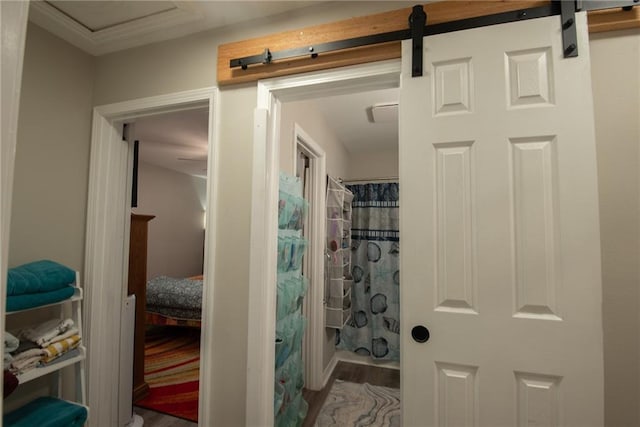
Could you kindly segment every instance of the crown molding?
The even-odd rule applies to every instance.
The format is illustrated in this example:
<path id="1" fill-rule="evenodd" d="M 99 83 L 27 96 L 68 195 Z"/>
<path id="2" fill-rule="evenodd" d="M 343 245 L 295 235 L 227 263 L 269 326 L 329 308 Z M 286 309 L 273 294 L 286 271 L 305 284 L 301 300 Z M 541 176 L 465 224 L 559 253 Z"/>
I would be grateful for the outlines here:
<path id="1" fill-rule="evenodd" d="M 35 1 L 30 4 L 29 20 L 92 55 L 97 56 L 119 50 L 139 46 L 149 42 L 149 38 L 143 37 L 160 31 L 167 32 L 167 39 L 173 28 L 201 20 L 205 16 L 192 2 L 170 2 L 174 7 L 173 9 L 137 19 L 96 31 L 91 31 L 64 13 L 44 1 Z"/>

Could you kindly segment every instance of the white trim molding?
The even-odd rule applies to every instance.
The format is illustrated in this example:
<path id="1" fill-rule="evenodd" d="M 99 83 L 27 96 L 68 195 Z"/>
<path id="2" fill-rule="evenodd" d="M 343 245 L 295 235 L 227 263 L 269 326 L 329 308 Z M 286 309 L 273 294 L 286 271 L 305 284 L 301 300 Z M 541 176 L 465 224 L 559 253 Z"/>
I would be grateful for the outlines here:
<path id="1" fill-rule="evenodd" d="M 327 385 L 336 366 L 339 361 L 339 359 L 335 353 L 334 354 L 326 368 L 323 372 L 322 384 L 322 388 L 323 388 Z"/>
<path id="2" fill-rule="evenodd" d="M 162 31 L 168 33 L 175 32 L 173 28 L 180 25 L 194 23 L 204 19 L 203 13 L 194 5 L 189 2 L 168 2 L 174 7 L 168 10 L 128 21 L 95 31 L 91 30 L 63 12 L 45 1 L 35 1 L 31 3 L 30 19 L 38 25 L 59 36 L 71 44 L 96 56 L 115 51 L 139 46 L 147 42 L 145 36 Z"/>
<path id="3" fill-rule="evenodd" d="M 209 163 L 207 183 L 207 228 L 205 243 L 204 285 L 203 289 L 199 416 L 201 425 L 213 425 L 213 416 L 210 412 L 213 380 L 213 358 L 211 352 L 213 348 L 213 330 L 209 326 L 213 318 L 213 282 L 215 266 L 215 223 L 213 216 L 217 210 L 218 134 L 218 96 L 216 88 L 206 88 L 94 107 L 89 181 L 85 265 L 85 279 L 86 301 L 85 317 L 88 365 L 88 399 L 91 410 L 88 425 L 92 427 L 111 427 L 118 423 L 118 384 L 119 358 L 113 356 L 120 354 L 121 312 L 126 296 L 128 268 L 129 227 L 131 210 L 129 206 L 132 170 L 132 146 L 122 139 L 121 124 L 136 117 L 205 105 L 209 107 Z"/>
<path id="4" fill-rule="evenodd" d="M 306 237 L 309 242 L 307 270 L 305 273 L 308 277 L 310 284 L 305 301 L 305 316 L 307 320 L 307 328 L 303 351 L 303 357 L 305 369 L 305 386 L 311 390 L 321 390 L 323 386 L 323 367 L 324 295 L 325 240 L 326 232 L 326 152 L 295 122 L 294 127 L 294 156 L 298 151 L 298 147 L 309 159 L 309 166 L 311 186 L 309 196 L 310 209 L 308 215 Z"/>
<path id="5" fill-rule="evenodd" d="M 398 87 L 400 71 L 400 60 L 390 60 L 292 76 L 258 81 L 258 97 L 254 128 L 254 142 L 250 268 L 249 311 L 247 375 L 246 419 L 248 426 L 268 426 L 274 424 L 273 402 L 274 396 L 276 269 L 277 222 L 280 108 L 281 102 L 309 99 L 316 97 Z M 315 336 L 322 337 L 322 331 Z"/>
<path id="6" fill-rule="evenodd" d="M 6 2 L 0 2 L 1 25 L 0 30 L 2 35 L 0 71 L 2 93 L 0 127 L 1 131 L 0 142 L 0 265 L 0 330 L 4 331 L 5 325 L 5 313 L 9 241 L 13 183 L 17 137 L 18 117 L 28 13 L 29 2 Z M 0 413 L 4 403 L 0 402 Z"/>

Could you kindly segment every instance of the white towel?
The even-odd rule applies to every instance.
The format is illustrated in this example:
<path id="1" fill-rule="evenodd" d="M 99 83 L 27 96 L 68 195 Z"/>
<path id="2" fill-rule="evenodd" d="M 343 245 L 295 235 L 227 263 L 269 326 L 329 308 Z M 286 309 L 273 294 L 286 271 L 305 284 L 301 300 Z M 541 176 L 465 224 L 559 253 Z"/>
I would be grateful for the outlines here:
<path id="1" fill-rule="evenodd" d="M 4 351 L 5 353 L 9 353 L 15 351 L 18 347 L 20 343 L 19 339 L 10 333 L 5 331 L 4 334 Z"/>
<path id="2" fill-rule="evenodd" d="M 20 374 L 37 367 L 40 362 L 43 358 L 43 356 L 35 356 L 18 361 L 14 360 L 11 364 L 11 371 L 15 374 Z"/>
<path id="3" fill-rule="evenodd" d="M 32 341 L 41 346 L 46 342 L 49 341 L 58 335 L 63 333 L 75 325 L 72 319 L 67 319 L 63 320 L 57 319 L 52 319 L 32 328 L 27 328 L 21 331 L 21 337 Z"/>
<path id="4" fill-rule="evenodd" d="M 4 369 L 8 369 L 10 367 L 12 360 L 13 362 L 13 357 L 8 353 L 4 353 L 4 361 L 3 359 L 4 365 Z"/>
<path id="5" fill-rule="evenodd" d="M 20 362 L 24 360 L 32 358 L 37 356 L 41 358 L 46 355 L 46 351 L 44 349 L 40 348 L 33 348 L 20 353 L 14 354 L 13 357 L 13 361 L 12 363 Z"/>

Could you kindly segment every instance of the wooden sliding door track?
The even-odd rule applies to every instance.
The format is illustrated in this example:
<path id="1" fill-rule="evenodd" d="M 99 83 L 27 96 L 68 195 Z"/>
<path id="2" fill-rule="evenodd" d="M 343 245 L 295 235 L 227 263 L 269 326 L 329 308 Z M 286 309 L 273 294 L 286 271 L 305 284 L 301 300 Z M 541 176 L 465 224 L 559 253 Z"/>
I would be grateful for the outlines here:
<path id="1" fill-rule="evenodd" d="M 563 48 L 565 57 L 574 57 L 578 55 L 577 43 L 574 14 L 578 11 L 587 11 L 617 8 L 630 11 L 640 0 L 629 0 L 625 1 L 611 0 L 606 1 L 590 0 L 567 1 L 555 0 L 546 5 L 526 9 L 516 10 L 459 20 L 428 25 L 428 17 L 421 5 L 415 6 L 408 18 L 408 28 L 406 29 L 358 37 L 272 52 L 268 47 L 262 53 L 230 60 L 230 68 L 240 68 L 246 71 L 250 65 L 261 64 L 270 64 L 275 61 L 304 57 L 317 58 L 320 54 L 330 52 L 409 39 L 413 39 L 413 62 L 412 73 L 414 77 L 422 75 L 422 40 L 424 36 L 446 33 L 468 29 L 557 15 L 561 15 L 562 23 Z"/>

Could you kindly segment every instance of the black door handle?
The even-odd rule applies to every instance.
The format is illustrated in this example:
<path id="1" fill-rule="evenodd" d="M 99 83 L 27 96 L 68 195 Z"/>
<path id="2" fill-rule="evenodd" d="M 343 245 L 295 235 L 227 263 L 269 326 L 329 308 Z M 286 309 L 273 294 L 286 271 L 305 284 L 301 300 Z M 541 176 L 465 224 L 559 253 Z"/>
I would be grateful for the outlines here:
<path id="1" fill-rule="evenodd" d="M 419 325 L 414 327 L 413 327 L 411 331 L 411 335 L 414 340 L 419 343 L 424 343 L 428 341 L 430 337 L 430 333 L 428 329 L 424 326 L 423 325 Z"/>

